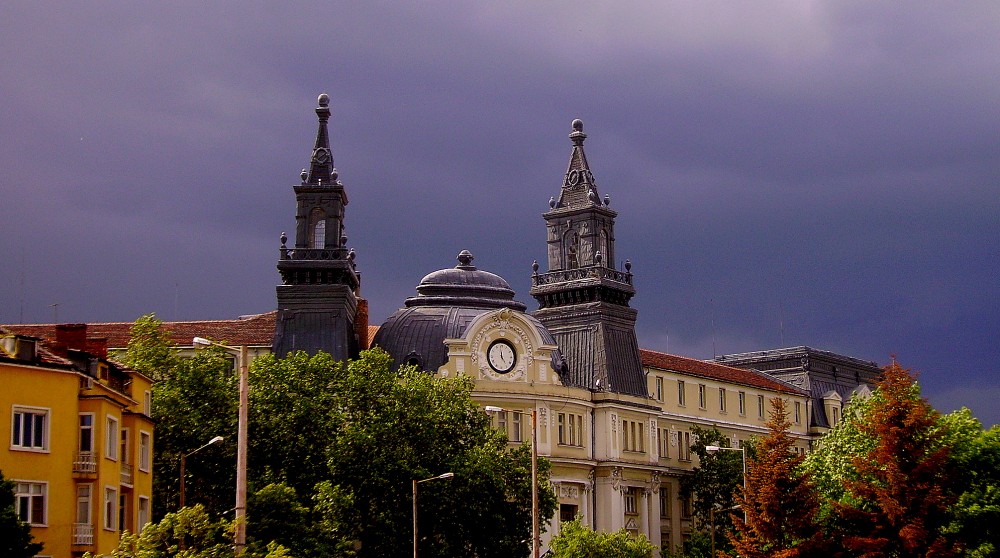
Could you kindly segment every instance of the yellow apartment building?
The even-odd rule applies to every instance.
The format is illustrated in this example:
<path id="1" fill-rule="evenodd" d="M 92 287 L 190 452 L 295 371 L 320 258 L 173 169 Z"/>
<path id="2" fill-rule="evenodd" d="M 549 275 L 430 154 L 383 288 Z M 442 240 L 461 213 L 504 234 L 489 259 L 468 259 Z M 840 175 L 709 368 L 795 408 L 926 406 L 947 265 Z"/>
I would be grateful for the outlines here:
<path id="1" fill-rule="evenodd" d="M 45 545 L 39 556 L 68 558 L 88 552 L 109 553 L 116 548 L 122 530 L 137 531 L 150 520 L 152 489 L 152 460 L 154 425 L 150 417 L 151 379 L 106 359 L 106 342 L 88 338 L 85 324 L 56 325 L 54 341 L 0 331 L 0 431 L 7 433 L 8 443 L 0 447 L 0 471 L 15 484 L 15 508 L 21 519 L 31 525 L 33 538 Z"/>

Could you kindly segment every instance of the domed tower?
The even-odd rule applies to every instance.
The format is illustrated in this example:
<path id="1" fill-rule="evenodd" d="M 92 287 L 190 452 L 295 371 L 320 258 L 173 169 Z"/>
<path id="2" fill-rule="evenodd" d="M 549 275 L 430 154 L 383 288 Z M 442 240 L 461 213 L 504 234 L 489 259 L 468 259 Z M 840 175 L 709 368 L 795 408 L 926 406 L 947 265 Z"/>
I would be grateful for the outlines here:
<path id="1" fill-rule="evenodd" d="M 344 233 L 344 214 L 348 199 L 333 162 L 327 125 L 330 114 L 328 94 L 319 95 L 316 111 L 319 121 L 317 135 L 308 170 L 302 169 L 300 184 L 293 186 L 297 204 L 294 248 L 286 247 L 287 237 L 282 233 L 278 269 L 283 283 L 277 287 L 278 316 L 272 349 L 277 356 L 282 357 L 295 350 L 303 350 L 311 354 L 322 350 L 341 360 L 357 357 L 359 344 L 354 325 L 358 306 L 357 292 L 361 283 L 354 261 L 354 251 L 346 248 L 347 237 Z"/>
<path id="2" fill-rule="evenodd" d="M 405 307 L 397 311 L 381 325 L 372 343 L 386 350 L 393 358 L 394 366 L 413 365 L 430 372 L 435 372 L 448 361 L 448 349 L 444 340 L 462 338 L 471 322 L 481 315 L 501 309 L 507 309 L 522 313 L 526 310 L 526 305 L 514 299 L 514 292 L 503 277 L 476 268 L 472 263 L 474 257 L 464 249 L 458 256 L 459 265 L 453 268 L 436 271 L 425 276 L 417 287 L 418 295 L 405 300 Z M 538 321 L 525 313 L 524 318 L 537 326 L 546 344 L 555 346 L 554 339 Z M 554 370 L 561 371 L 561 357 L 554 356 Z"/>
<path id="3" fill-rule="evenodd" d="M 584 151 L 583 121 L 577 119 L 572 122 L 572 131 L 569 135 L 573 146 L 569 165 L 558 198 L 550 198 L 550 210 L 542 215 L 547 225 L 548 271 L 539 274 L 537 261 L 533 266 L 531 294 L 540 306 L 534 314 L 554 336 L 570 368 L 563 380 L 565 384 L 597 390 L 606 390 L 643 397 L 648 396 L 635 330 L 637 311 L 628 305 L 635 292 L 632 282 L 631 263 L 626 260 L 623 271 L 614 269 L 615 255 L 614 221 L 617 213 L 609 208 L 610 198 L 606 195 L 602 201 Z"/>

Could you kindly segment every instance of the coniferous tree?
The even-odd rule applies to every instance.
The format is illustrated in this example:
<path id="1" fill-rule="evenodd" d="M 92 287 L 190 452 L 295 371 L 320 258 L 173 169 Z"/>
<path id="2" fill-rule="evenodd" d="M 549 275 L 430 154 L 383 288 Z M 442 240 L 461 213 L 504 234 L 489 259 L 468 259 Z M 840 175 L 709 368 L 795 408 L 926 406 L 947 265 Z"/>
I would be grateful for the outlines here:
<path id="1" fill-rule="evenodd" d="M 746 484 L 735 498 L 745 514 L 733 514 L 734 530 L 729 536 L 738 555 L 749 558 L 794 558 L 831 555 L 824 546 L 824 536 L 817 517 L 820 504 L 818 495 L 808 476 L 798 469 L 804 457 L 793 451 L 794 441 L 787 431 L 791 427 L 784 399 L 777 397 L 771 400 L 772 407 L 767 425 L 770 433 L 756 445 L 755 456 L 748 458 Z"/>
<path id="2" fill-rule="evenodd" d="M 880 397 L 874 398 L 867 419 L 858 424 L 859 432 L 875 441 L 874 448 L 852 459 L 858 477 L 844 481 L 849 498 L 835 507 L 847 530 L 844 545 L 862 557 L 898 557 L 903 558 L 946 557 L 958 555 L 958 546 L 944 535 L 944 530 L 950 520 L 949 509 L 956 498 L 953 488 L 954 472 L 949 470 L 949 447 L 944 442 L 938 414 L 923 398 L 913 395 L 918 388 L 910 372 L 894 362 L 885 368 L 883 378 L 878 387 Z"/>

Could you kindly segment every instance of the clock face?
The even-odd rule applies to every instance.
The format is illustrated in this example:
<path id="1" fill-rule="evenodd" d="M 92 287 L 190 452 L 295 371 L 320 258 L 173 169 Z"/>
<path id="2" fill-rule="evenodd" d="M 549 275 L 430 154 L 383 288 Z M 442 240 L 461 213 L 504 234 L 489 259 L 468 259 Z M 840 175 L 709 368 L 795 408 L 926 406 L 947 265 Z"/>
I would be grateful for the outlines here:
<path id="1" fill-rule="evenodd" d="M 498 373 L 504 374 L 509 372 L 513 369 L 517 359 L 515 350 L 512 344 L 506 340 L 500 339 L 492 343 L 487 352 L 487 359 L 491 368 Z"/>

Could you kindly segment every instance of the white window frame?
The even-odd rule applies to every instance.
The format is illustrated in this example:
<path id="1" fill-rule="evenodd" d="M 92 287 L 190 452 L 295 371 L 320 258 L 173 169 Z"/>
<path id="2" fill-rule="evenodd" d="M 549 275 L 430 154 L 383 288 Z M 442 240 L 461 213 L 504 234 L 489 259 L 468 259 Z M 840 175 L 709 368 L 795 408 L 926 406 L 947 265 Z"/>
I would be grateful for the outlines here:
<path id="1" fill-rule="evenodd" d="M 746 416 L 746 394 L 743 390 L 738 392 L 739 416 Z"/>
<path id="2" fill-rule="evenodd" d="M 131 458 L 132 444 L 130 435 L 131 433 L 130 428 L 126 427 L 120 427 L 120 452 L 118 457 L 122 463 L 128 464 L 132 462 Z"/>
<path id="3" fill-rule="evenodd" d="M 720 413 L 727 413 L 727 392 L 726 388 L 720 387 L 719 390 L 719 395 Z"/>
<path id="4" fill-rule="evenodd" d="M 144 526 L 149 523 L 151 506 L 149 497 L 141 494 L 138 498 L 137 511 L 137 518 L 136 533 L 141 533 Z"/>
<path id="5" fill-rule="evenodd" d="M 103 518 L 102 525 L 103 529 L 107 531 L 117 532 L 118 528 L 118 520 L 119 500 L 117 486 L 106 485 L 104 489 L 102 511 Z"/>
<path id="6" fill-rule="evenodd" d="M 110 415 L 106 415 L 105 428 L 105 457 L 110 460 L 117 461 L 119 457 L 118 455 L 121 441 L 120 436 L 120 424 L 118 419 Z"/>
<path id="7" fill-rule="evenodd" d="M 31 480 L 15 479 L 15 514 L 23 521 L 33 527 L 47 527 L 48 501 L 48 482 L 39 480 Z M 35 510 L 36 499 L 40 499 L 41 505 L 41 522 L 32 521 Z M 26 506 L 24 515 L 22 513 L 22 505 Z"/>
<path id="8" fill-rule="evenodd" d="M 514 442 L 521 442 L 523 439 L 523 429 L 522 431 L 523 413 L 520 411 L 513 411 L 511 419 L 511 431 L 510 440 Z"/>
<path id="9" fill-rule="evenodd" d="M 77 484 L 77 494 L 76 523 L 84 525 L 93 525 L 93 489 L 94 485 L 91 483 Z M 81 514 L 81 510 L 84 510 L 85 514 Z"/>
<path id="10" fill-rule="evenodd" d="M 86 453 L 93 454 L 96 439 L 95 426 L 94 424 L 95 414 L 91 412 L 84 413 L 79 413 L 79 434 L 78 445 L 80 453 Z M 89 444 L 89 448 L 85 448 L 83 444 L 84 437 L 83 432 L 88 429 L 90 434 Z M 90 425 L 83 425 L 83 417 L 89 417 L 90 421 Z"/>
<path id="11" fill-rule="evenodd" d="M 801 424 L 801 403 L 798 401 L 794 401 L 794 424 Z"/>
<path id="12" fill-rule="evenodd" d="M 699 409 L 707 409 L 707 386 L 704 384 L 699 384 Z"/>
<path id="13" fill-rule="evenodd" d="M 145 472 L 149 472 L 151 465 L 152 436 L 150 432 L 140 430 L 139 435 L 139 470 Z"/>
<path id="14" fill-rule="evenodd" d="M 638 515 L 638 504 L 639 496 L 635 488 L 628 487 L 624 494 L 624 513 L 628 515 Z"/>
<path id="15" fill-rule="evenodd" d="M 677 380 L 678 394 L 678 406 L 682 407 L 686 407 L 686 384 L 684 380 Z"/>
<path id="16" fill-rule="evenodd" d="M 11 442 L 10 449 L 16 451 L 23 451 L 45 453 L 49 453 L 49 442 L 51 419 L 51 409 L 47 408 L 19 405 L 13 405 L 11 415 Z M 30 417 L 31 431 L 31 438 L 25 446 L 24 442 L 26 433 L 24 428 L 25 417 Z M 41 429 L 39 444 L 35 446 L 36 432 Z M 41 422 L 40 427 L 35 418 L 40 418 Z"/>
<path id="17" fill-rule="evenodd" d="M 656 400 L 663 402 L 663 378 L 658 376 L 655 379 L 655 386 Z"/>
<path id="18" fill-rule="evenodd" d="M 765 414 L 764 411 L 764 395 L 757 395 L 758 405 L 758 418 L 763 419 Z"/>
<path id="19" fill-rule="evenodd" d="M 150 390 L 145 390 L 143 396 L 143 411 L 146 416 L 152 416 L 152 395 Z"/>

